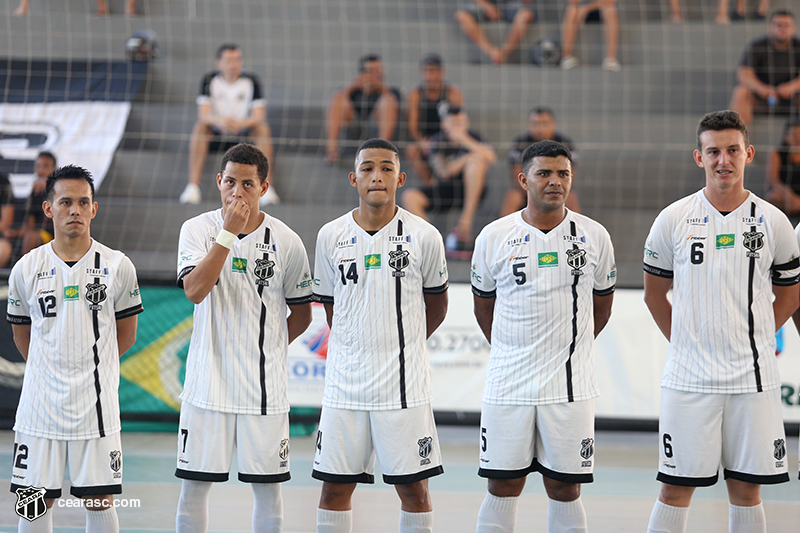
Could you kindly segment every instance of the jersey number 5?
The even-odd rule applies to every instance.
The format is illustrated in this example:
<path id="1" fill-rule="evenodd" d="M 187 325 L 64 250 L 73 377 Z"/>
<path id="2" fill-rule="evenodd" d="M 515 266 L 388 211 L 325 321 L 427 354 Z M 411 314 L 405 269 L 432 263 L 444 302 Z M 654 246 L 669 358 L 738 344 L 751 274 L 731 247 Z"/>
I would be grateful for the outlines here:
<path id="1" fill-rule="evenodd" d="M 49 318 L 56 317 L 56 314 L 54 310 L 56 306 L 56 300 L 55 296 L 50 295 L 41 297 L 38 300 L 43 318 Z"/>
<path id="2" fill-rule="evenodd" d="M 512 265 L 512 272 L 515 277 L 515 281 L 517 285 L 522 285 L 526 283 L 526 274 L 524 270 L 526 263 L 516 263 Z"/>

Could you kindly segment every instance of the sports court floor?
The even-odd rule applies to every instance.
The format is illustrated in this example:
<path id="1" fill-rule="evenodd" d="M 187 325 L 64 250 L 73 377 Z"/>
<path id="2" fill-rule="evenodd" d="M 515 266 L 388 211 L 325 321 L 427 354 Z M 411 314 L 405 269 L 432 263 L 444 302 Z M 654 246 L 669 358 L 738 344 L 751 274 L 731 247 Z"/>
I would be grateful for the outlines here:
<path id="1" fill-rule="evenodd" d="M 660 485 L 655 480 L 658 438 L 656 433 L 597 432 L 595 482 L 584 486 L 582 498 L 588 515 L 589 531 L 593 533 L 644 533 Z M 123 433 L 124 491 L 122 497 L 141 500 L 141 508 L 118 508 L 121 531 L 126 533 L 174 531 L 175 511 L 180 489 L 179 479 L 174 478 L 176 436 L 164 433 Z M 485 481 L 477 476 L 477 427 L 444 427 L 439 428 L 446 473 L 431 480 L 435 517 L 435 532 L 474 532 L 477 513 L 485 494 Z M 285 516 L 285 533 L 314 533 L 320 483 L 310 477 L 314 446 L 314 437 L 292 437 L 291 464 L 293 479 L 283 485 Z M 800 482 L 797 478 L 797 437 L 789 437 L 787 444 L 791 478 L 789 483 L 763 488 L 762 495 L 770 532 L 800 533 Z M 379 481 L 373 486 L 360 486 L 354 496 L 354 533 L 397 531 L 399 502 L 393 489 Z M 211 492 L 210 532 L 251 532 L 252 494 L 248 485 L 230 481 L 214 487 Z M 727 532 L 727 504 L 724 481 L 712 487 L 697 490 L 690 513 L 688 531 L 707 533 Z M 520 502 L 517 531 L 545 531 L 547 501 L 538 474 L 532 474 Z M 0 431 L 0 532 L 16 532 L 15 495 L 8 492 L 13 436 L 11 431 Z M 56 533 L 84 531 L 85 513 L 82 509 L 54 507 L 54 524 Z"/>

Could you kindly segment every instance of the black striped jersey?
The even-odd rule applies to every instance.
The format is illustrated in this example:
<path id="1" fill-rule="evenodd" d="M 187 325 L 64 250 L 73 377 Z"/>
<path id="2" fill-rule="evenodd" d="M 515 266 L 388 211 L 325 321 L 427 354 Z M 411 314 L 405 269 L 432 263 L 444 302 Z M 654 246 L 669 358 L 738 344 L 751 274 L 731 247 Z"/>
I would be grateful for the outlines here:
<path id="1" fill-rule="evenodd" d="M 256 230 L 234 242 L 216 284 L 202 302 L 195 305 L 193 328 L 187 360 L 184 389 L 180 397 L 185 402 L 207 410 L 243 414 L 272 415 L 286 413 L 289 409 L 287 385 L 288 329 L 287 323 L 288 305 L 310 304 L 312 280 L 306 252 L 300 237 L 281 221 L 264 213 L 264 219 Z M 178 282 L 181 287 L 183 278 L 206 257 L 223 225 L 222 208 L 188 219 L 182 226 L 179 239 Z"/>
<path id="2" fill-rule="evenodd" d="M 612 294 L 615 288 L 616 270 L 613 248 L 609 235 L 603 226 L 587 217 L 567 210 L 566 218 L 557 226 L 545 233 L 524 221 L 521 210 L 487 225 L 477 237 L 472 260 L 471 282 L 473 294 L 483 298 L 495 298 L 491 337 L 491 347 L 482 402 L 500 405 L 538 405 L 587 400 L 599 396 L 593 355 L 594 335 L 594 295 L 604 296 Z"/>
<path id="3" fill-rule="evenodd" d="M 372 236 L 356 223 L 351 212 L 320 228 L 316 244 L 314 296 L 318 302 L 333 304 L 333 320 L 328 346 L 323 406 L 355 410 L 384 410 L 408 408 L 429 404 L 432 400 L 430 369 L 426 343 L 426 322 L 424 294 L 444 294 L 448 287 L 448 275 L 441 235 L 432 225 L 399 207 L 394 219 Z"/>
<path id="4" fill-rule="evenodd" d="M 210 104 L 211 108 L 211 115 L 228 118 L 244 119 L 248 117 L 252 109 L 259 107 L 265 107 L 267 103 L 263 96 L 261 86 L 256 76 L 250 73 L 243 73 L 233 82 L 226 81 L 220 72 L 212 72 L 205 75 L 201 83 L 201 89 L 196 101 L 197 105 Z"/>
<path id="5" fill-rule="evenodd" d="M 656 218 L 646 242 L 644 254 L 644 271 L 653 275 L 672 279 L 672 316 L 669 354 L 661 383 L 662 387 L 690 392 L 727 394 L 760 392 L 780 387 L 775 352 L 776 348 L 772 285 L 789 286 L 800 282 L 800 263 L 797 240 L 789 220 L 777 208 L 752 194 L 734 211 L 724 216 L 712 206 L 702 190 L 668 206 Z"/>
<path id="6" fill-rule="evenodd" d="M 89 250 L 75 265 L 69 266 L 55 254 L 50 243 L 38 247 L 22 257 L 13 268 L 9 280 L 7 320 L 13 324 L 31 326 L 30 342 L 22 390 L 14 430 L 30 436 L 56 440 L 89 440 L 120 432 L 119 399 L 119 355 L 116 321 L 141 313 L 143 309 L 134 266 L 124 254 L 93 241 Z"/>

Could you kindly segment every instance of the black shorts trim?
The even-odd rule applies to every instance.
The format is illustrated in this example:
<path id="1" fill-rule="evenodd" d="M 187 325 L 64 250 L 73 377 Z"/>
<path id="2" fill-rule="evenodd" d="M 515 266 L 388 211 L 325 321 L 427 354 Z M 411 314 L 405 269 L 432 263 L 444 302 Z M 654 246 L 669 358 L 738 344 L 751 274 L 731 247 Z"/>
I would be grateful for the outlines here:
<path id="1" fill-rule="evenodd" d="M 427 288 L 423 287 L 423 293 L 425 294 L 438 295 L 443 294 L 448 291 L 449 286 L 449 282 L 445 282 L 445 283 L 437 287 Z"/>
<path id="2" fill-rule="evenodd" d="M 643 270 L 648 273 L 660 277 L 672 279 L 674 275 L 673 271 L 669 270 L 665 270 L 643 263 Z"/>
<path id="3" fill-rule="evenodd" d="M 757 475 L 738 472 L 725 469 L 723 471 L 724 479 L 730 478 L 749 483 L 761 485 L 768 485 L 784 483 L 790 481 L 789 474 L 785 473 L 770 475 Z"/>
<path id="4" fill-rule="evenodd" d="M 291 306 L 296 305 L 301 305 L 305 304 L 312 303 L 313 299 L 311 295 L 302 297 L 294 298 L 288 298 L 285 300 L 287 305 Z"/>
<path id="5" fill-rule="evenodd" d="M 62 488 L 56 489 L 46 489 L 44 497 L 46 499 L 56 499 L 61 498 L 62 494 Z M 29 488 L 28 486 L 24 486 L 12 483 L 10 486 L 10 492 L 15 494 L 17 489 Z"/>
<path id="6" fill-rule="evenodd" d="M 480 290 L 474 286 L 471 286 L 472 293 L 477 296 L 481 298 L 487 299 L 496 298 L 496 290 L 490 291 L 489 292 Z"/>
<path id="7" fill-rule="evenodd" d="M 177 468 L 176 467 L 175 476 L 176 478 L 208 482 L 226 482 L 229 478 L 229 473 L 212 473 L 189 471 Z"/>
<path id="8" fill-rule="evenodd" d="M 660 472 L 659 472 L 656 478 L 658 481 L 672 485 L 690 487 L 706 487 L 714 485 L 718 480 L 718 473 L 709 477 L 682 477 L 674 476 Z"/>
<path id="9" fill-rule="evenodd" d="M 478 473 L 480 477 L 491 479 L 517 479 L 525 477 L 530 473 L 536 471 L 536 467 L 532 464 L 531 466 L 517 470 L 509 470 L 487 469 L 479 468 Z"/>
<path id="10" fill-rule="evenodd" d="M 112 484 L 114 485 L 80 487 L 72 485 L 69 492 L 74 496 L 79 497 L 113 494 L 122 494 L 122 484 Z"/>
<path id="11" fill-rule="evenodd" d="M 115 313 L 115 319 L 118 320 L 130 317 L 142 313 L 144 309 L 142 304 L 137 304 L 139 305 Z"/>
<path id="12" fill-rule="evenodd" d="M 374 484 L 374 475 L 365 473 L 348 475 L 327 473 L 318 471 L 314 469 L 312 472 L 312 478 L 326 482 L 348 484 L 355 483 Z"/>
<path id="13" fill-rule="evenodd" d="M 404 484 L 412 484 L 444 473 L 443 467 L 440 465 L 414 474 L 402 475 L 383 475 L 383 481 L 387 484 L 397 485 Z"/>
<path id="14" fill-rule="evenodd" d="M 312 296 L 312 300 L 319 303 L 328 304 L 334 304 L 334 300 L 332 296 L 321 295 L 314 293 Z"/>
<path id="15" fill-rule="evenodd" d="M 179 272 L 176 282 L 177 287 L 184 289 L 183 278 L 191 272 L 197 266 L 193 265 L 186 267 Z"/>
<path id="16" fill-rule="evenodd" d="M 29 325 L 33 323 L 30 317 L 7 314 L 7 322 L 12 324 L 23 325 Z"/>
<path id="17" fill-rule="evenodd" d="M 574 474 L 558 472 L 549 469 L 541 465 L 538 460 L 534 459 L 532 467 L 539 472 L 545 477 L 558 481 L 569 483 L 593 483 L 593 473 L 583 474 Z"/>
<path id="18" fill-rule="evenodd" d="M 606 289 L 600 290 L 593 290 L 593 294 L 597 296 L 603 297 L 604 296 L 608 296 L 614 293 L 615 291 L 615 285 L 612 285 L 612 286 Z"/>
<path id="19" fill-rule="evenodd" d="M 266 475 L 238 473 L 238 480 L 245 483 L 279 483 L 289 481 L 291 478 L 290 472 L 285 473 Z"/>

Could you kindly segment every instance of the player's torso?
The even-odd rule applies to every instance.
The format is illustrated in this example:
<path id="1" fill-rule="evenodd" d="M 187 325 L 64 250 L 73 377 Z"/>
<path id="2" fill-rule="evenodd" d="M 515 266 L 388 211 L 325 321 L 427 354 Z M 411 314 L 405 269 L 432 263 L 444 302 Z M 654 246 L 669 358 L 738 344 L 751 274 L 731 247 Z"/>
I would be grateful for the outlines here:
<path id="1" fill-rule="evenodd" d="M 237 118 L 242 119 L 248 116 L 250 107 L 254 98 L 254 81 L 249 75 L 243 75 L 233 82 L 227 82 L 221 75 L 217 75 L 211 80 L 209 88 L 209 97 L 212 107 L 212 113 L 217 116 Z"/>

